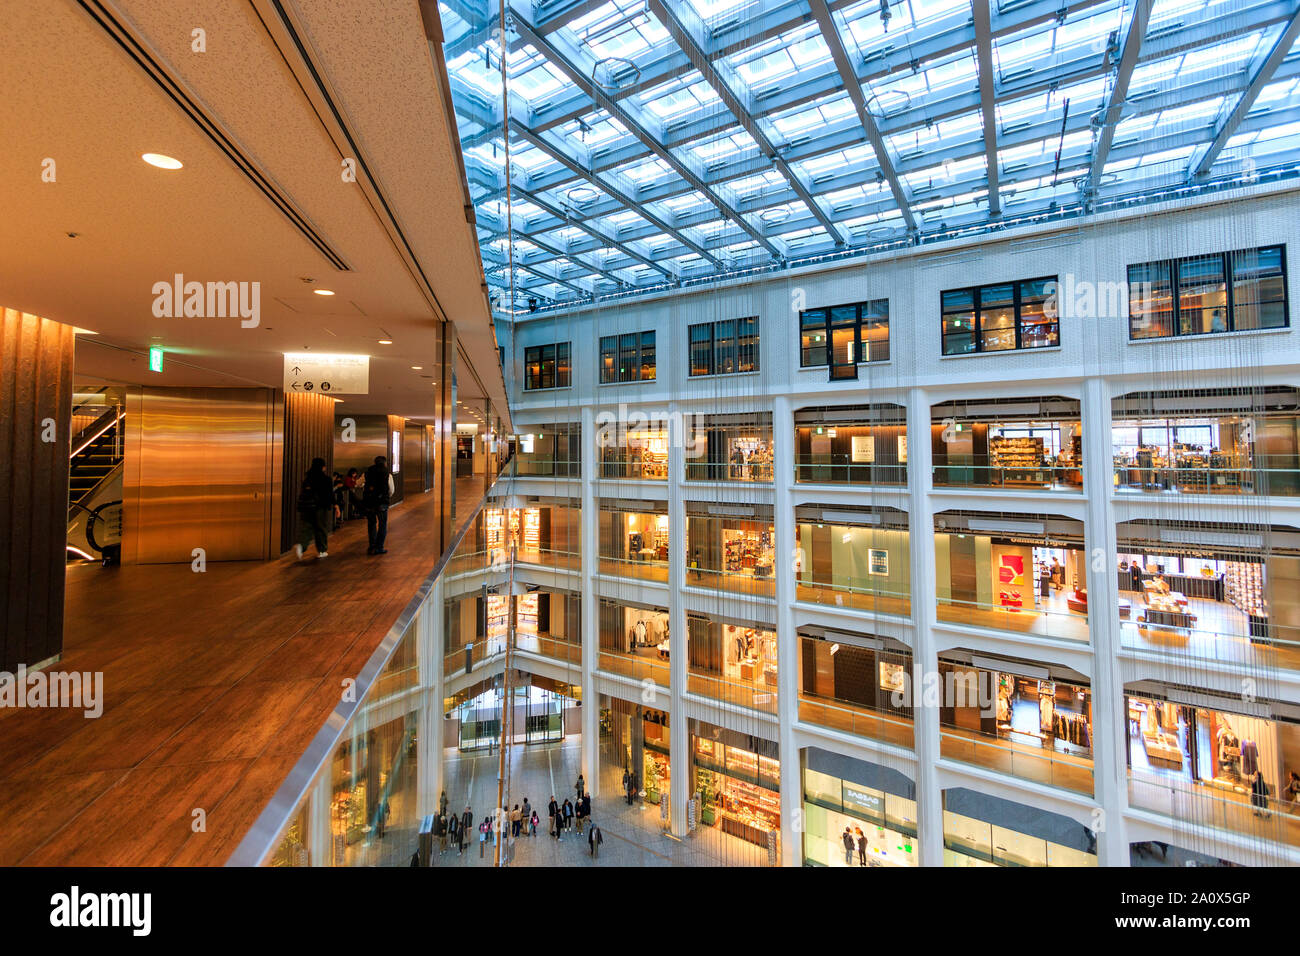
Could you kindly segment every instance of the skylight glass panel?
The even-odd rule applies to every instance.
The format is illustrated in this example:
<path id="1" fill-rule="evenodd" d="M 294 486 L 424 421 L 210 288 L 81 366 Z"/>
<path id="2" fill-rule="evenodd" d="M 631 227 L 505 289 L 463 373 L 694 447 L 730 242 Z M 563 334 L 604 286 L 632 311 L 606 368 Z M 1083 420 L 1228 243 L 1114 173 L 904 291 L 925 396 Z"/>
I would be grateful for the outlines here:
<path id="1" fill-rule="evenodd" d="M 814 102 L 812 106 L 805 105 L 768 117 L 768 121 L 775 131 L 788 141 L 797 138 L 802 134 L 812 130 L 820 130 L 829 125 L 838 121 L 851 119 L 856 123 L 856 111 L 852 100 L 846 93 L 838 92 Z"/>
<path id="2" fill-rule="evenodd" d="M 686 0 L 701 18 L 712 25 L 717 21 L 727 17 L 748 4 L 753 0 Z"/>

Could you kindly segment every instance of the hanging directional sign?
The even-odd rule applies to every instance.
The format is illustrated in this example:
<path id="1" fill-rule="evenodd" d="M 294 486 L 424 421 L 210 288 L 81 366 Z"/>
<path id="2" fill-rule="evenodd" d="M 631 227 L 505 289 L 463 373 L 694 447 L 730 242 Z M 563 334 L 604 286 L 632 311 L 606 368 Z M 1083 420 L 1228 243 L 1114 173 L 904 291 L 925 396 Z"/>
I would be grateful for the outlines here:
<path id="1" fill-rule="evenodd" d="M 369 355 L 329 353 L 284 353 L 284 391 L 298 393 L 317 392 L 328 395 L 337 394 L 367 394 L 369 389 Z"/>

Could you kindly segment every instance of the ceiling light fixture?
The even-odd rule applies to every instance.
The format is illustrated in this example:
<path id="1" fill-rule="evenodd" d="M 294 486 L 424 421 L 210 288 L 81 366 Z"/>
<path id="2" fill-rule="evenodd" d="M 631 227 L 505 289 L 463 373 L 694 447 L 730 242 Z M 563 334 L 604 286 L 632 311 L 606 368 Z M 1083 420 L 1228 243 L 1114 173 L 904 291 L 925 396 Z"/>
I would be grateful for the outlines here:
<path id="1" fill-rule="evenodd" d="M 175 170 L 183 168 L 183 163 L 175 158 L 159 153 L 144 153 L 141 157 L 145 162 L 157 168 L 169 170 Z"/>
<path id="2" fill-rule="evenodd" d="M 411 366 L 412 371 L 413 370 L 421 370 L 424 368 L 421 366 Z"/>
<path id="3" fill-rule="evenodd" d="M 332 290 L 322 289 L 313 290 L 314 294 L 325 296 L 332 296 L 335 294 Z"/>
<path id="4" fill-rule="evenodd" d="M 385 345 L 392 345 L 394 341 L 387 339 L 378 340 L 378 344 Z"/>

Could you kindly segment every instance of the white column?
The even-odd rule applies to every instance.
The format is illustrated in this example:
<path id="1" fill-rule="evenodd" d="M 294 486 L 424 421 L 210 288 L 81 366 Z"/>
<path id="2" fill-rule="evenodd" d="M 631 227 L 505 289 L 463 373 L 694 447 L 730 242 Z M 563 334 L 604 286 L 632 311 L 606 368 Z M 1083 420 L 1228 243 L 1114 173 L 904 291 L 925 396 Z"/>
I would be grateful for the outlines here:
<path id="1" fill-rule="evenodd" d="M 932 506 L 930 500 L 932 465 L 930 402 L 923 389 L 911 388 L 908 395 L 907 424 L 909 515 L 909 535 L 913 666 L 912 675 L 915 750 L 917 757 L 916 791 L 919 862 L 922 866 L 943 866 L 943 836 L 942 795 L 938 781 L 937 764 L 940 753 L 939 713 L 937 706 L 925 706 L 926 675 L 937 675 L 937 655 L 933 624 L 936 619 L 936 581 Z"/>
<path id="2" fill-rule="evenodd" d="M 692 793 L 691 760 L 688 727 L 682 697 L 687 682 L 688 638 L 686 615 L 682 592 L 685 582 L 686 554 L 686 516 L 683 484 L 685 477 L 685 443 L 694 437 L 685 424 L 677 425 L 681 421 L 679 405 L 672 403 L 669 408 L 669 419 L 677 434 L 670 435 L 668 469 L 669 565 L 670 697 L 669 708 L 670 762 L 670 826 L 673 834 L 684 837 L 688 832 L 688 803 Z"/>
<path id="3" fill-rule="evenodd" d="M 580 539 L 580 573 L 582 690 L 580 766 L 588 791 L 598 796 L 600 788 L 599 761 L 599 698 L 595 686 L 595 675 L 599 647 L 597 598 L 594 583 L 598 562 L 598 521 L 596 490 L 596 480 L 598 456 L 594 410 L 589 404 L 581 408 L 580 465 L 581 488 Z"/>
<path id="4" fill-rule="evenodd" d="M 1085 535 L 1088 560 L 1087 590 L 1089 628 L 1093 653 L 1092 691 L 1094 783 L 1098 812 L 1094 810 L 1094 827 L 1100 866 L 1129 866 L 1129 853 L 1124 814 L 1127 805 L 1126 712 L 1118 655 L 1121 644 L 1118 585 L 1116 532 L 1112 502 L 1113 472 L 1111 403 L 1106 381 L 1098 376 L 1085 380 L 1082 405 L 1084 491 L 1087 497 Z"/>
<path id="5" fill-rule="evenodd" d="M 797 596 L 793 557 L 796 548 L 794 510 L 791 486 L 794 474 L 794 420 L 790 399 L 785 396 L 776 396 L 773 401 L 774 548 L 775 558 L 774 566 L 778 649 L 778 706 L 781 812 L 780 857 L 782 866 L 800 866 L 802 859 L 802 801 L 801 756 L 795 745 L 794 727 L 798 711 L 799 642 L 792 605 Z"/>

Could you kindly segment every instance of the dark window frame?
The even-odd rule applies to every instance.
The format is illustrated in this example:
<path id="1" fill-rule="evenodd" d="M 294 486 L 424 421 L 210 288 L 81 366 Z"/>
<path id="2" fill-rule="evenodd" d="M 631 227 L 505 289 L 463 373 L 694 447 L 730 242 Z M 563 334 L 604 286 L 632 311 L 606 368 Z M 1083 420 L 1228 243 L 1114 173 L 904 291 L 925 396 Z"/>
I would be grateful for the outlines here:
<path id="1" fill-rule="evenodd" d="M 1059 309 L 1051 321 L 1030 323 L 1031 327 L 1055 328 L 1055 341 L 1047 344 L 1025 345 L 1026 324 L 1022 310 L 1025 287 L 1041 282 L 1054 290 L 1059 289 L 1059 276 L 1038 276 L 1030 278 L 946 289 L 940 292 L 940 321 L 941 355 L 948 357 L 985 354 L 991 355 L 1012 352 L 1030 352 L 1046 348 L 1060 348 L 1061 334 Z M 984 347 L 984 331 L 981 320 L 984 293 L 1011 286 L 1012 330 L 1014 334 L 1013 348 L 989 349 Z M 969 331 L 958 333 L 948 331 L 946 325 L 948 315 L 968 314 L 972 317 Z M 970 309 L 945 309 L 944 297 L 968 292 L 971 298 Z M 970 336 L 973 348 L 960 351 L 950 351 L 947 346 L 949 339 Z M 1047 292 L 1044 301 L 1050 299 L 1054 292 Z"/>
<path id="2" fill-rule="evenodd" d="M 647 381 L 655 381 L 657 372 L 655 330 L 646 330 L 639 332 L 617 333 L 601 336 L 599 340 L 599 383 L 603 385 Z"/>
<path id="3" fill-rule="evenodd" d="M 848 368 L 848 365 L 837 365 L 832 360 L 833 343 L 832 338 L 832 328 L 843 328 L 848 326 L 833 324 L 832 316 L 837 309 L 855 309 L 852 324 L 854 332 L 855 361 L 852 366 L 888 362 L 891 358 L 889 298 L 884 298 L 819 307 L 801 311 L 798 330 L 799 342 L 800 368 L 829 368 L 833 378 L 856 377 L 852 376 L 834 376 L 835 368 Z M 886 331 L 886 354 L 880 358 L 861 358 L 865 354 L 869 354 L 869 348 L 864 348 L 863 328 L 882 320 L 877 310 L 883 310 L 883 321 Z M 804 346 L 804 333 L 820 330 L 823 335 L 822 345 Z M 822 353 L 822 361 L 809 361 L 809 353 L 818 351 Z M 820 324 L 809 324 L 808 318 L 815 322 L 819 316 L 821 320 Z"/>
<path id="4" fill-rule="evenodd" d="M 524 391 L 546 390 L 571 387 L 572 382 L 571 365 L 571 342 L 563 342 L 525 347 L 524 368 Z"/>
<path id="5" fill-rule="evenodd" d="M 758 316 L 748 316 L 740 318 L 719 320 L 688 325 L 688 377 L 701 377 L 715 375 L 750 374 L 760 371 L 760 327 Z M 706 361 L 696 364 L 697 353 Z M 697 330 L 707 330 L 707 337 L 702 331 L 697 334 Z"/>
<path id="6" fill-rule="evenodd" d="M 1128 336 L 1130 342 L 1193 338 L 1240 332 L 1269 332 L 1291 328 L 1286 243 L 1271 244 L 1209 254 L 1198 254 L 1131 264 L 1126 267 L 1126 280 L 1129 286 Z M 1272 326 L 1237 328 L 1237 309 L 1236 268 L 1240 260 L 1246 257 L 1257 257 L 1274 250 L 1278 252 L 1279 266 L 1276 278 L 1280 278 L 1282 286 L 1282 325 Z M 1205 331 L 1183 331 L 1182 280 L 1182 264 L 1196 261 L 1216 258 L 1220 261 L 1225 289 L 1225 328 Z M 1170 306 L 1168 316 L 1169 334 L 1134 335 L 1134 319 L 1140 317 L 1145 318 L 1150 312 L 1134 313 L 1132 293 L 1133 283 L 1131 278 L 1135 270 L 1147 270 L 1162 267 L 1169 283 Z M 1252 303 L 1257 306 L 1263 300 L 1255 299 Z"/>

